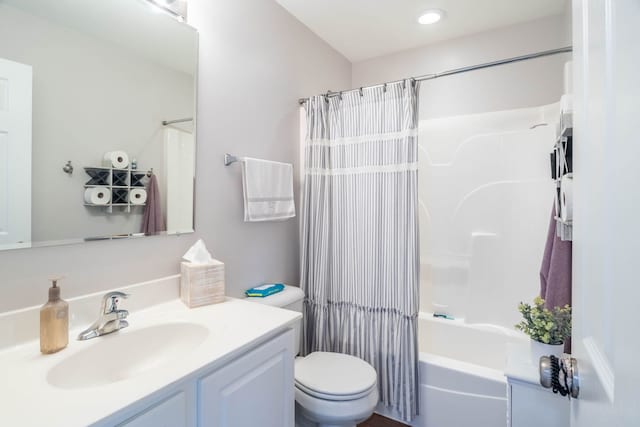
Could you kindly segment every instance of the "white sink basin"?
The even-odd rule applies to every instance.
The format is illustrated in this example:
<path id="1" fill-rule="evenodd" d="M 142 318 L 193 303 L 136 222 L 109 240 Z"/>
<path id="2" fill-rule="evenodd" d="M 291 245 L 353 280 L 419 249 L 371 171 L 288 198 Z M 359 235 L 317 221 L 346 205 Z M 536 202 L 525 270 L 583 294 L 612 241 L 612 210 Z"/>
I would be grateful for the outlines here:
<path id="1" fill-rule="evenodd" d="M 202 325 L 191 323 L 166 323 L 135 330 L 133 326 L 111 334 L 95 338 L 85 342 L 89 347 L 70 356 L 51 368 L 47 376 L 48 383 L 56 387 L 71 389 L 93 387 L 104 385 L 128 379 L 171 361 L 177 361 L 201 344 L 209 336 L 210 330 Z"/>

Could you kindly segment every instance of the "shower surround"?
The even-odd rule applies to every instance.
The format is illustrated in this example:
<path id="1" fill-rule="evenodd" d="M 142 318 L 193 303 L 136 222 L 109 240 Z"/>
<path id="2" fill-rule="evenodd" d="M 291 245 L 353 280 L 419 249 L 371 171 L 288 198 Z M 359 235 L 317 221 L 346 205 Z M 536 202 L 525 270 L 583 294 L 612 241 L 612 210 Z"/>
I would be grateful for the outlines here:
<path id="1" fill-rule="evenodd" d="M 555 140 L 555 126 L 558 116 L 558 104 L 546 106 L 433 119 L 422 119 L 419 128 L 419 181 L 421 265 L 421 312 L 442 312 L 470 323 L 488 323 L 511 329 L 519 319 L 517 304 L 538 294 L 540 268 L 548 223 L 548 206 L 552 205 L 554 186 L 549 174 L 549 154 Z"/>
<path id="2" fill-rule="evenodd" d="M 421 266 L 421 295 L 419 323 L 420 375 L 420 416 L 411 423 L 416 427 L 466 427 L 470 425 L 506 425 L 507 395 L 504 373 L 508 346 L 513 343 L 526 346 L 528 339 L 512 327 L 519 319 L 517 302 L 533 298 L 539 292 L 539 273 L 548 223 L 548 206 L 552 203 L 554 187 L 549 175 L 549 153 L 555 139 L 555 127 L 559 111 L 558 103 L 545 106 L 432 119 L 421 119 L 419 127 L 419 183 Z M 451 315 L 453 320 L 433 318 L 434 311 Z"/>

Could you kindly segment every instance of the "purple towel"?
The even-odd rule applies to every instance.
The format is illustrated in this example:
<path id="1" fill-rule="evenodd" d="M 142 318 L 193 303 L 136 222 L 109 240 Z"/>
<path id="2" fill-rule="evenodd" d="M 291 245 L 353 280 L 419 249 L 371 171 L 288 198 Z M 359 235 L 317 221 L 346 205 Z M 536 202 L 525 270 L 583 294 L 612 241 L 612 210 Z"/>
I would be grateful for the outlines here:
<path id="1" fill-rule="evenodd" d="M 162 213 L 161 204 L 157 180 L 156 176 L 152 173 L 147 188 L 147 197 L 141 230 L 142 233 L 149 234 L 156 234 L 163 231 L 166 229 Z"/>
<path id="2" fill-rule="evenodd" d="M 554 205 L 552 212 L 543 259 L 540 272 L 540 280 L 541 284 L 540 295 L 545 301 L 545 306 L 550 309 L 567 304 L 571 305 L 572 279 L 572 241 L 563 241 L 556 235 L 556 210 Z M 570 353 L 570 341 L 565 344 L 565 351 Z"/>

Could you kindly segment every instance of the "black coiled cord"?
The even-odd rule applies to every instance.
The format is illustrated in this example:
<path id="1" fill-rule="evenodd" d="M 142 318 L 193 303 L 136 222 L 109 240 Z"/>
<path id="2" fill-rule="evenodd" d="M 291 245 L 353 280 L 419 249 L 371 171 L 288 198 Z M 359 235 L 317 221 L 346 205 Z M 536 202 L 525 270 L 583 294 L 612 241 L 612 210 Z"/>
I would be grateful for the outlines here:
<path id="1" fill-rule="evenodd" d="M 552 389 L 555 394 L 559 393 L 563 396 L 567 396 L 569 393 L 569 388 L 567 380 L 567 372 L 565 367 L 556 356 L 552 355 L 550 356 L 551 366 L 551 373 Z M 560 383 L 559 377 L 561 371 L 563 374 L 564 385 Z"/>

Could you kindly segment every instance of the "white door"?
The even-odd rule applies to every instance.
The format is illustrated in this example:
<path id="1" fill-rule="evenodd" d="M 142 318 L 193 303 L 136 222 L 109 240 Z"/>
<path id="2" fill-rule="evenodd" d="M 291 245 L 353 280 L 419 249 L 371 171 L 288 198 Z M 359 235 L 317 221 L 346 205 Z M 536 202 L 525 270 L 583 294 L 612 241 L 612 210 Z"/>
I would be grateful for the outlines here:
<path id="1" fill-rule="evenodd" d="M 640 426 L 640 272 L 640 114 L 640 0 L 573 0 L 574 90 L 576 107 L 574 148 L 575 184 L 573 283 L 574 323 L 573 352 L 578 362 L 580 374 L 580 397 L 571 401 L 571 427 L 613 427 Z"/>
<path id="2" fill-rule="evenodd" d="M 189 425 L 188 412 L 189 405 L 187 395 L 181 391 L 174 395 L 146 410 L 132 419 L 118 425 L 118 427 L 186 427 Z"/>
<path id="3" fill-rule="evenodd" d="M 198 425 L 202 427 L 294 427 L 294 390 L 293 343 L 294 333 L 290 330 L 277 337 L 228 364 L 223 368 L 199 380 Z"/>
<path id="4" fill-rule="evenodd" d="M 32 114 L 32 70 L 30 66 L 0 58 L 0 250 L 14 248 L 29 247 L 31 239 L 31 164 Z"/>

